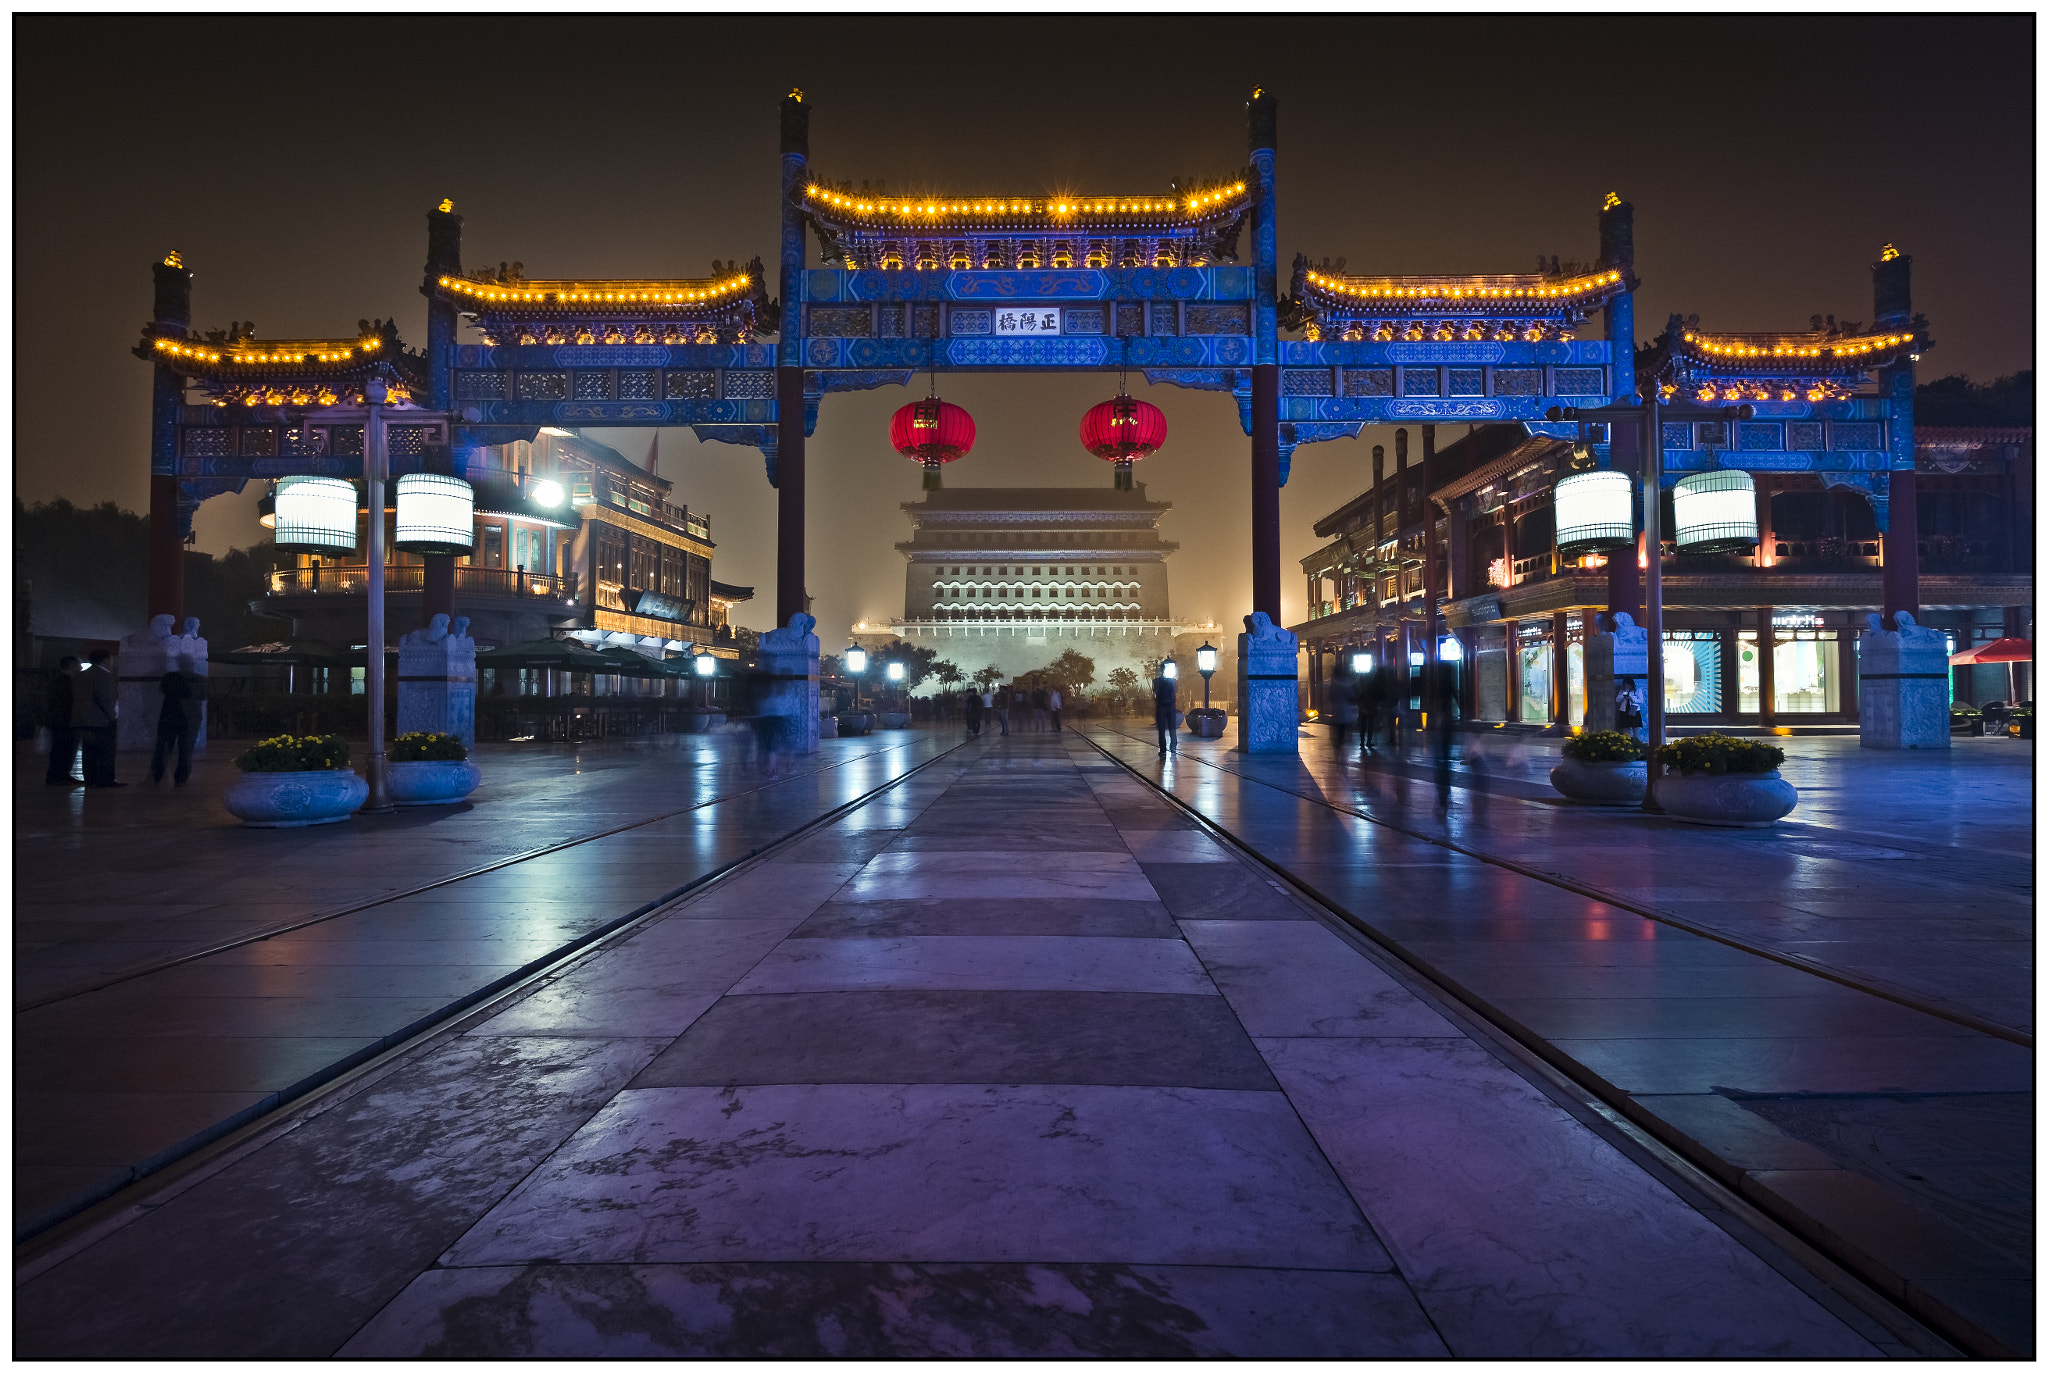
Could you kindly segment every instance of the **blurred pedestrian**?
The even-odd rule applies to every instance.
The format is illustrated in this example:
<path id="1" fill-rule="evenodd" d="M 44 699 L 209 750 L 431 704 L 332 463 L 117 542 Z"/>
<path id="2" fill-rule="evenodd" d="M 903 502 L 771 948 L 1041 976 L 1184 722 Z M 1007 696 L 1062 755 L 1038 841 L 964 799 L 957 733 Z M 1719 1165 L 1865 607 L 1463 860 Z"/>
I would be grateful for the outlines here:
<path id="1" fill-rule="evenodd" d="M 1060 691 L 1055 687 L 1049 692 L 1048 705 L 1052 731 L 1057 733 L 1062 731 L 1061 715 L 1063 702 Z"/>
<path id="2" fill-rule="evenodd" d="M 45 716 L 50 732 L 50 751 L 45 784 L 72 786 L 80 780 L 72 776 L 79 745 L 79 735 L 73 724 L 75 690 L 79 659 L 68 655 L 60 659 L 57 670 L 48 681 L 46 689 Z"/>
<path id="3" fill-rule="evenodd" d="M 1160 756 L 1165 756 L 1170 752 L 1177 753 L 1177 738 L 1178 720 L 1176 679 L 1166 674 L 1163 662 L 1159 671 L 1152 682 L 1155 728 L 1158 735 Z"/>
<path id="4" fill-rule="evenodd" d="M 1435 691 L 1428 716 L 1431 732 L 1438 809 L 1447 809 L 1451 802 L 1451 759 L 1452 737 L 1457 705 L 1455 693 L 1446 681 Z"/>
<path id="5" fill-rule="evenodd" d="M 1002 737 L 1009 737 L 1010 716 L 1014 700 L 1014 695 L 1010 687 L 1005 685 L 996 692 L 994 699 L 994 706 Z"/>
<path id="6" fill-rule="evenodd" d="M 778 684 L 772 675 L 759 668 L 749 673 L 746 682 L 745 716 L 754 733 L 757 752 L 757 762 L 771 779 L 778 777 L 782 770 L 788 720 L 779 713 Z"/>
<path id="7" fill-rule="evenodd" d="M 172 753 L 176 755 L 174 785 L 182 787 L 189 781 L 192 750 L 197 732 L 197 712 L 188 709 L 194 695 L 191 679 L 174 667 L 159 679 L 160 705 L 150 769 L 151 785 L 161 785 Z"/>
<path id="8" fill-rule="evenodd" d="M 1325 689 L 1325 704 L 1334 727 L 1334 752 L 1341 762 L 1349 733 L 1358 723 L 1358 710 L 1355 696 L 1356 681 L 1348 660 L 1348 655 L 1340 654 L 1334 672 Z"/>
<path id="9" fill-rule="evenodd" d="M 1031 690 L 1030 699 L 1032 711 L 1032 733 L 1042 733 L 1047 731 L 1049 714 L 1049 696 L 1045 688 L 1041 686 Z"/>
<path id="10" fill-rule="evenodd" d="M 107 665 L 110 656 L 106 650 L 94 650 L 88 656 L 88 668 L 74 680 L 73 725 L 80 735 L 84 758 L 84 780 L 87 787 L 118 787 L 128 785 L 115 779 L 118 705 L 118 686 L 114 675 Z"/>
<path id="11" fill-rule="evenodd" d="M 1630 735 L 1640 740 L 1645 738 L 1643 712 L 1644 705 L 1642 695 L 1635 678 L 1623 678 L 1616 699 L 1617 727 L 1619 731 Z"/>
<path id="12" fill-rule="evenodd" d="M 983 702 L 981 693 L 969 690 L 965 695 L 964 709 L 967 737 L 971 739 L 980 737 L 983 715 Z"/>

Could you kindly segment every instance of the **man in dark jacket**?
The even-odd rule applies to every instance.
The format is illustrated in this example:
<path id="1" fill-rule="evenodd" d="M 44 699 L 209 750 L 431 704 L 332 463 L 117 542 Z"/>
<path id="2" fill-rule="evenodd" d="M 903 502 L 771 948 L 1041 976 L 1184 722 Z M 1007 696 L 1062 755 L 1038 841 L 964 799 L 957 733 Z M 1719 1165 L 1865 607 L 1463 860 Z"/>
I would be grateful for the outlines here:
<path id="1" fill-rule="evenodd" d="M 174 669 L 163 674 L 159 683 L 161 702 L 150 772 L 151 784 L 161 784 L 171 752 L 176 751 L 174 785 L 183 787 L 189 781 L 192 751 L 197 732 L 204 687 L 204 680 Z"/>
<path id="2" fill-rule="evenodd" d="M 1160 755 L 1164 756 L 1170 752 L 1177 753 L 1177 684 L 1175 678 L 1167 674 L 1166 663 L 1162 662 L 1159 674 L 1153 680 L 1152 685 L 1155 707 L 1155 727 L 1158 734 Z"/>
<path id="3" fill-rule="evenodd" d="M 74 656 L 65 656 L 60 661 L 57 672 L 49 679 L 46 692 L 45 715 L 51 734 L 49 762 L 46 774 L 46 784 L 72 786 L 78 781 L 71 774 L 77 757 L 79 736 L 72 722 L 75 693 L 74 689 L 79 660 Z"/>
<path id="4" fill-rule="evenodd" d="M 116 726 L 118 711 L 118 684 L 107 664 L 111 655 L 104 650 L 95 650 L 88 656 L 89 667 L 74 680 L 72 723 L 80 736 L 84 757 L 84 776 L 87 787 L 118 787 L 128 785 L 115 780 Z"/>

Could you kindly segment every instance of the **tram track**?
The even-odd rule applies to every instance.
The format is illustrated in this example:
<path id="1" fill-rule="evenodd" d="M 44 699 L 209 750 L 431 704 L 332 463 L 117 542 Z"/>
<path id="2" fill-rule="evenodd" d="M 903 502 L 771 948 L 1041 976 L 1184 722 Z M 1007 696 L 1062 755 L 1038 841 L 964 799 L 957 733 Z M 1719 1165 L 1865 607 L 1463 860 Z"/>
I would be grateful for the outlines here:
<path id="1" fill-rule="evenodd" d="M 18 1222 L 14 1233 L 18 1282 L 40 1270 L 49 1255 L 88 1234 L 96 1235 L 114 1218 L 277 1125 L 286 1113 L 301 1113 L 438 1036 L 492 1011 L 497 1005 L 590 952 L 629 933 L 673 904 L 730 878 L 841 819 L 958 751 L 966 741 L 956 741 L 884 782 L 809 819 L 787 833 L 575 937 L 506 974 L 443 1005 L 134 1164 L 119 1175 Z M 766 783 L 631 824 L 537 849 L 417 889 L 423 891 L 759 792 L 777 783 Z M 236 939 L 201 953 L 163 962 L 161 968 L 173 967 L 414 895 L 410 892 Z M 153 968 L 106 981 L 107 987 L 162 969 Z M 914 746 L 914 742 L 862 755 L 864 759 Z"/>
<path id="2" fill-rule="evenodd" d="M 1781 1217 L 1744 1194 L 1725 1163 L 1633 1101 L 1628 1094 L 1364 920 L 1141 771 L 1085 731 L 1080 736 L 1113 765 L 1157 793 L 1213 839 L 1274 876 L 1387 971 L 1418 990 L 1476 1038 L 1492 1046 L 1529 1081 L 1621 1153 L 1688 1201 L 1782 1273 L 1790 1266 L 1881 1327 L 1917 1356 L 1956 1359 L 1968 1352 L 1989 1353 L 1976 1329 L 1941 1330 L 1887 1295 L 1887 1273 L 1876 1271 L 1858 1254 L 1841 1252 L 1826 1234 L 1808 1234 L 1793 1218 Z M 1411 831 L 1345 807 L 1327 807 L 1407 834 Z M 1301 793 L 1262 783 L 1289 796 Z"/>
<path id="3" fill-rule="evenodd" d="M 1961 1009 L 1849 973 L 1809 959 L 1694 922 L 1588 884 L 1399 823 L 1365 809 L 1333 801 L 1328 797 L 1285 787 L 1185 751 L 1180 756 L 1253 785 L 1316 804 L 1335 813 L 1352 816 L 1408 837 L 1570 892 L 1672 928 L 1727 946 L 1958 1026 L 2032 1050 L 2035 1042 L 2031 1034 Z M 1145 743 L 1141 737 L 1111 730 L 1119 737 Z M 1530 801 L 1507 793 L 1493 793 L 1499 799 Z M 1166 792 L 1147 777 L 1147 784 Z"/>
<path id="4" fill-rule="evenodd" d="M 526 850 L 421 885 L 335 910 L 293 919 L 179 953 L 143 961 L 50 990 L 16 1002 L 13 1009 L 17 1015 L 50 1006 L 172 968 L 194 963 L 236 949 L 345 917 L 417 897 L 425 893 L 720 804 L 762 792 L 796 778 L 792 777 L 763 783 L 621 825 Z M 847 758 L 805 775 L 814 776 L 916 745 L 905 743 Z"/>

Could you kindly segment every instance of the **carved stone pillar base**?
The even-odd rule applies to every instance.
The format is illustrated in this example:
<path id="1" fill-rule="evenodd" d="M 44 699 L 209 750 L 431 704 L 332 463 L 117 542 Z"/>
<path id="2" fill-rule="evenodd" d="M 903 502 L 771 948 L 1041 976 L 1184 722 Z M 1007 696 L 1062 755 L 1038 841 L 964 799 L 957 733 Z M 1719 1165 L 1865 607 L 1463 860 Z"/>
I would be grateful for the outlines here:
<path id="1" fill-rule="evenodd" d="M 1897 631 L 1885 631 L 1877 615 L 1869 616 L 1870 626 L 1859 638 L 1858 693 L 1861 714 L 1860 733 L 1862 748 L 1893 749 L 1949 749 L 1948 683 L 1950 678 L 1944 635 L 1916 624 L 1908 611 L 1896 615 Z"/>
<path id="2" fill-rule="evenodd" d="M 406 634 L 399 641 L 396 692 L 396 733 L 431 732 L 458 736 L 472 751 L 475 746 L 475 708 L 477 688 L 476 641 L 467 634 L 468 618 L 457 618 L 451 631 L 447 613 L 434 614 L 429 626 Z"/>
<path id="3" fill-rule="evenodd" d="M 1300 708 L 1298 690 L 1298 641 L 1295 635 L 1274 625 L 1263 611 L 1246 617 L 1248 632 L 1238 636 L 1238 688 L 1236 706 L 1239 719 L 1238 752 L 1298 754 Z"/>
<path id="4" fill-rule="evenodd" d="M 757 655 L 761 670 L 771 678 L 773 684 L 761 709 L 784 719 L 783 746 L 797 753 L 816 753 L 819 747 L 819 695 L 820 661 L 819 640 L 813 632 L 815 617 L 801 612 L 791 616 L 787 625 L 762 635 Z"/>

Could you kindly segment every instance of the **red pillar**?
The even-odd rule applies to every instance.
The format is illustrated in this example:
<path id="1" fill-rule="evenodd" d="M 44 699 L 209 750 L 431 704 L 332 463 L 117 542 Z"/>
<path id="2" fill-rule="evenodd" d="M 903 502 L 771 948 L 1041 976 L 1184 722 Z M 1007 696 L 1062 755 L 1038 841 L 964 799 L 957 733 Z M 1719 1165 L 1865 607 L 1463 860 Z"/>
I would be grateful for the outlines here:
<path id="1" fill-rule="evenodd" d="M 1280 609 L 1279 463 L 1278 404 L 1278 365 L 1254 366 L 1252 378 L 1252 423 L 1251 502 L 1253 589 L 1253 611 L 1264 611 L 1276 625 L 1283 623 Z"/>
<path id="2" fill-rule="evenodd" d="M 777 508 L 777 626 L 787 625 L 792 615 L 807 612 L 805 553 L 805 449 L 802 369 L 782 366 L 777 371 L 778 417 L 778 444 L 776 462 Z"/>
<path id="3" fill-rule="evenodd" d="M 449 615 L 451 627 L 455 614 L 455 575 L 456 559 L 454 555 L 424 554 L 423 564 L 421 627 L 429 626 L 435 613 Z"/>
<path id="4" fill-rule="evenodd" d="M 1552 617 L 1552 692 L 1551 711 L 1553 724 L 1561 729 L 1569 727 L 1569 695 L 1567 642 L 1568 628 L 1566 611 L 1556 611 Z"/>
<path id="5" fill-rule="evenodd" d="M 1894 469 L 1889 475 L 1889 512 L 1888 527 L 1881 536 L 1883 607 L 1884 621 L 1890 626 L 1897 613 L 1904 611 L 1918 617 L 1917 487 L 1915 471 Z"/>
<path id="6" fill-rule="evenodd" d="M 178 506 L 178 482 L 177 477 L 153 474 L 150 479 L 148 593 L 149 615 L 170 614 L 181 630 L 184 613 L 184 552 Z"/>
<path id="7" fill-rule="evenodd" d="M 1517 640 L 1518 622 L 1513 619 L 1504 620 L 1506 671 L 1505 694 L 1505 716 L 1508 721 L 1516 722 L 1520 721 L 1520 689 L 1519 656 Z"/>
<path id="8" fill-rule="evenodd" d="M 1775 727 L 1775 651 L 1774 608 L 1766 606 L 1757 608 L 1757 649 L 1759 674 L 1759 687 L 1760 727 L 1768 731 Z"/>

